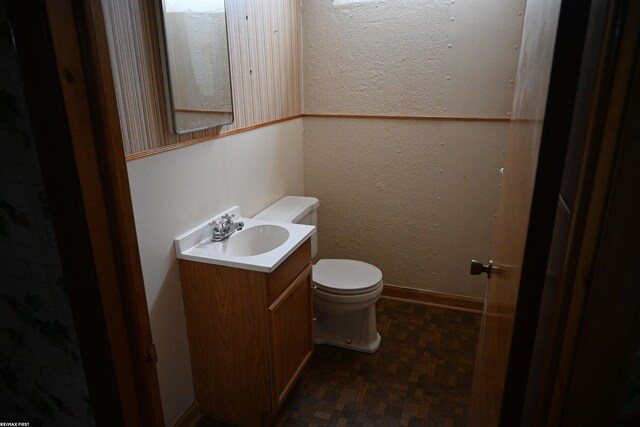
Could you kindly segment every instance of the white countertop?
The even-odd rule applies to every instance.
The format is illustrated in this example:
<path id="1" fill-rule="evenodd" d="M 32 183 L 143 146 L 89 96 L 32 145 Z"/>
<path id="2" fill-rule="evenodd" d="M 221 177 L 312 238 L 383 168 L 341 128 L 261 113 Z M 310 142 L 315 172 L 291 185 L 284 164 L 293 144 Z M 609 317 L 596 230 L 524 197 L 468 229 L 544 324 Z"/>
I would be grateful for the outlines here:
<path id="1" fill-rule="evenodd" d="M 316 226 L 260 220 L 242 217 L 238 205 L 217 215 L 175 239 L 176 258 L 198 262 L 239 268 L 247 270 L 266 272 L 272 272 L 291 254 L 316 232 Z M 285 242 L 273 250 L 252 256 L 229 256 L 224 253 L 225 246 L 233 236 L 253 227 L 262 225 L 275 225 L 285 228 L 289 234 Z M 237 231 L 226 239 L 219 242 L 211 241 L 212 228 L 210 224 L 213 220 L 227 213 L 234 216 L 234 222 L 244 221 L 243 230 Z"/>

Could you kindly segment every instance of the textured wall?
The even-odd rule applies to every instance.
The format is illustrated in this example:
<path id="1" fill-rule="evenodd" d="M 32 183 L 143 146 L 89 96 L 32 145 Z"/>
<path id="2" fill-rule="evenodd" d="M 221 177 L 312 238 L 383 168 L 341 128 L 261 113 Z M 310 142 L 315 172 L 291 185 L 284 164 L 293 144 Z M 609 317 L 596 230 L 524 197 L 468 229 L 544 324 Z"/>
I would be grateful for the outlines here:
<path id="1" fill-rule="evenodd" d="M 483 296 L 485 282 L 468 276 L 470 258 L 489 259 L 493 224 L 499 196 L 499 174 L 508 123 L 476 121 L 472 118 L 508 119 L 511 108 L 523 18 L 524 1 L 492 0 L 485 2 L 455 1 L 328 1 L 303 0 L 304 113 L 397 116 L 431 116 L 431 120 L 382 120 L 321 117 L 305 118 L 305 187 L 307 195 L 320 197 L 319 248 L 322 257 L 354 257 L 379 265 L 388 283 L 461 295 Z M 437 119 L 445 116 L 471 119 L 459 121 Z"/>
<path id="2" fill-rule="evenodd" d="M 491 117 L 506 117 L 511 108 L 514 78 L 516 72 L 525 0 L 447 1 L 406 0 L 401 2 L 384 0 L 362 1 L 302 0 L 304 53 L 304 113 L 322 113 L 468 116 Z"/>
<path id="3" fill-rule="evenodd" d="M 493 214 L 497 206 L 501 152 L 506 136 L 507 125 L 503 123 L 414 122 L 403 120 L 376 120 L 305 118 L 305 192 L 320 199 L 319 222 L 319 257 L 351 258 L 370 262 L 382 269 L 387 283 L 463 295 L 483 296 L 484 282 L 470 281 L 468 277 L 469 259 L 473 257 L 489 259 Z M 495 154 L 486 157 L 485 150 Z"/>
<path id="4" fill-rule="evenodd" d="M 302 118 L 127 162 L 128 170 L 152 332 L 158 355 L 158 373 L 166 425 L 170 427 L 194 399 L 193 388 L 179 272 L 173 244 L 174 238 L 218 213 L 236 204 L 240 206 L 244 215 L 251 216 L 286 194 L 303 195 Z"/>

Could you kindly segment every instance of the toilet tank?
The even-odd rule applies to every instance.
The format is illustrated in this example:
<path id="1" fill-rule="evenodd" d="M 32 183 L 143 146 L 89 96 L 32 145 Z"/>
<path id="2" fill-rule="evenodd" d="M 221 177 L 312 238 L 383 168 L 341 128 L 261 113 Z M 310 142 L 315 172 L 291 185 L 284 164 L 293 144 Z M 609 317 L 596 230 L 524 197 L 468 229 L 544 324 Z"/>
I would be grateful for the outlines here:
<path id="1" fill-rule="evenodd" d="M 285 196 L 268 207 L 253 217 L 254 219 L 303 224 L 317 226 L 317 210 L 319 206 L 319 202 L 318 198 L 297 196 Z M 312 259 L 317 255 L 317 229 L 311 238 L 311 243 Z"/>

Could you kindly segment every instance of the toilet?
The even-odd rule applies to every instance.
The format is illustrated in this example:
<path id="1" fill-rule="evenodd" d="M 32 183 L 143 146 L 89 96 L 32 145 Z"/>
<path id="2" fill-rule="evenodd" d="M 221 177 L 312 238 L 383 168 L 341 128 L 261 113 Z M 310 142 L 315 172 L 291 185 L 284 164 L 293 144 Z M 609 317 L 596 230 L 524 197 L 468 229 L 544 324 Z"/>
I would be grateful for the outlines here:
<path id="1" fill-rule="evenodd" d="M 377 267 L 361 261 L 342 259 L 321 259 L 313 266 L 312 277 L 314 292 L 314 343 L 325 344 L 368 353 L 377 352 L 381 342 L 381 337 L 377 331 L 376 323 L 375 304 L 383 289 L 382 273 Z M 286 196 L 256 215 L 254 219 L 305 224 L 317 226 L 317 210 L 319 206 L 318 199 L 310 197 Z M 312 258 L 317 256 L 317 232 L 311 238 Z"/>

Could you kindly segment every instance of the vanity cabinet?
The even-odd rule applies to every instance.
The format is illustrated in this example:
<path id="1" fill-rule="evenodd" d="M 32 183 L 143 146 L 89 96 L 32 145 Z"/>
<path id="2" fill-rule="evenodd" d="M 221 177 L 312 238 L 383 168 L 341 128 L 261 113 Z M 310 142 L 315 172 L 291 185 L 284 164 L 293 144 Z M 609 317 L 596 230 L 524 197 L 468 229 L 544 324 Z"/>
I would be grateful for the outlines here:
<path id="1" fill-rule="evenodd" d="M 205 416 L 238 426 L 269 426 L 313 353 L 312 326 L 311 248 L 308 239 L 271 273 L 266 273 L 179 259 L 195 394 L 201 413 Z"/>

